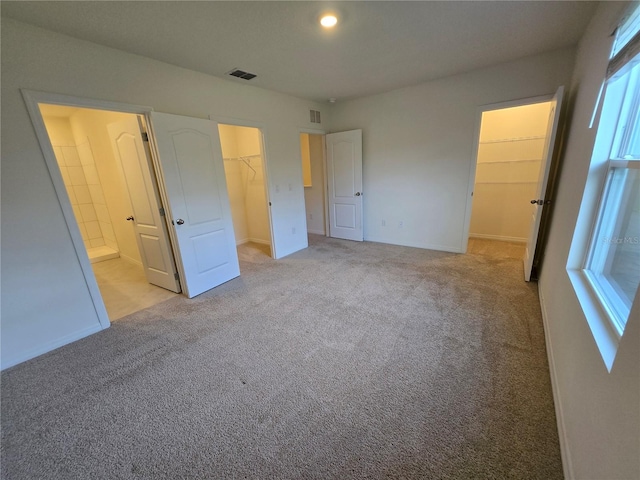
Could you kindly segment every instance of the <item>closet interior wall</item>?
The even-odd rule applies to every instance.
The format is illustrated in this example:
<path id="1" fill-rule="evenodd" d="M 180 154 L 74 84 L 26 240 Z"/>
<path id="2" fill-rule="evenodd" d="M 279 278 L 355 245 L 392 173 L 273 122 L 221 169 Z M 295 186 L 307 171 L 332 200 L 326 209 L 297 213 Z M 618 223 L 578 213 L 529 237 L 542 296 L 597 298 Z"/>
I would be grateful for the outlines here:
<path id="1" fill-rule="evenodd" d="M 261 137 L 261 131 L 255 128 L 219 124 L 219 130 L 228 192 L 233 220 L 234 230 L 237 244 L 252 242 L 270 245 L 271 240 L 265 184 Z"/>
<path id="2" fill-rule="evenodd" d="M 529 233 L 531 209 L 530 200 L 534 198 L 544 149 L 550 104 L 546 102 L 536 104 L 484 112 L 482 117 L 470 229 L 470 237 L 519 242 L 526 242 Z"/>

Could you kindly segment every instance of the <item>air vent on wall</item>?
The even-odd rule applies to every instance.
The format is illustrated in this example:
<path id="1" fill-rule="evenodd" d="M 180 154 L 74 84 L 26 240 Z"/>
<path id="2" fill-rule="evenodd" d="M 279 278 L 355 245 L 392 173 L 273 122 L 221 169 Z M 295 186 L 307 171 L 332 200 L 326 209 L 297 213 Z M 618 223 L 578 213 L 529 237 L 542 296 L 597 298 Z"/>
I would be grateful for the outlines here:
<path id="1" fill-rule="evenodd" d="M 238 69 L 234 69 L 229 72 L 227 72 L 228 75 L 247 80 L 250 80 L 256 77 L 257 75 Z"/>
<path id="2" fill-rule="evenodd" d="M 312 110 L 310 110 L 310 122 L 313 123 L 321 123 L 321 120 L 320 111 Z"/>

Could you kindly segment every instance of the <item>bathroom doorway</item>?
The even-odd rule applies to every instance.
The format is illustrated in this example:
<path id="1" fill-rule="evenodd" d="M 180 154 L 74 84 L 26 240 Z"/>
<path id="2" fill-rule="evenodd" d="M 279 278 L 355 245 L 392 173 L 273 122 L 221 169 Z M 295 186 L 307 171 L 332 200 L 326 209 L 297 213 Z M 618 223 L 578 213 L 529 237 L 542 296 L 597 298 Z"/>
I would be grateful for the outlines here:
<path id="1" fill-rule="evenodd" d="M 150 153 L 142 140 L 139 125 L 144 123 L 143 117 L 135 114 L 40 103 L 39 107 L 88 257 L 110 320 L 115 320 L 173 297 L 181 290 L 175 276 L 176 268 L 164 221 L 160 214 L 158 192 L 152 165 L 147 161 Z M 122 135 L 128 125 L 138 137 L 128 139 Z M 133 163 L 127 163 L 124 157 L 127 149 L 134 158 Z"/>
<path id="2" fill-rule="evenodd" d="M 274 257 L 271 222 L 267 184 L 267 172 L 262 131 L 256 127 L 232 125 L 220 123 L 218 127 L 223 158 L 226 181 L 237 248 L 239 258 L 245 262 L 257 263 Z"/>

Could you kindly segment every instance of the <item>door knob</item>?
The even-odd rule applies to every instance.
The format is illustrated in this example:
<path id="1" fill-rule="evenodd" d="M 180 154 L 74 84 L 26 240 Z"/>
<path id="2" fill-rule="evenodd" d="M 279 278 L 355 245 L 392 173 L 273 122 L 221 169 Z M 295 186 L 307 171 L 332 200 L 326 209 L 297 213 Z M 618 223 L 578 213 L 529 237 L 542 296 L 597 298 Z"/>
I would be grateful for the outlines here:
<path id="1" fill-rule="evenodd" d="M 125 219 L 128 221 L 133 221 L 134 219 L 134 217 L 132 216 L 130 216 Z"/>
<path id="2" fill-rule="evenodd" d="M 183 225 L 184 224 L 184 220 L 183 219 L 179 219 L 175 222 L 179 225 Z"/>
<path id="3" fill-rule="evenodd" d="M 361 192 L 357 192 L 356 191 L 355 196 L 361 196 L 362 195 Z"/>

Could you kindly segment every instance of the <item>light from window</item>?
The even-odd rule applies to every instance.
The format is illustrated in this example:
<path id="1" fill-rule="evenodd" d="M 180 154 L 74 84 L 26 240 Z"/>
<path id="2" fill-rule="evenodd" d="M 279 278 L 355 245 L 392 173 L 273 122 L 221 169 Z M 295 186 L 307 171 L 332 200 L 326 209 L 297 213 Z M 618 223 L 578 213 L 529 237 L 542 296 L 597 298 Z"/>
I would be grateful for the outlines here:
<path id="1" fill-rule="evenodd" d="M 589 250 L 583 268 L 586 277 L 619 336 L 623 333 L 636 292 L 640 283 L 640 108 L 640 63 L 634 66 L 609 81 L 608 89 L 613 92 L 623 90 L 623 99 L 617 122 L 616 132 L 609 157 L 607 174 L 593 231 Z"/>

